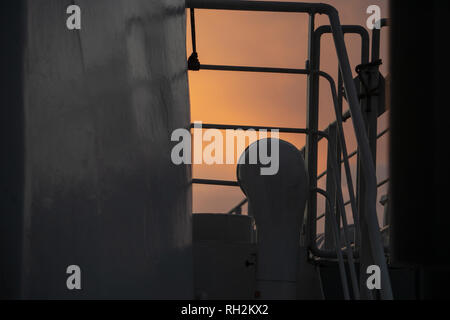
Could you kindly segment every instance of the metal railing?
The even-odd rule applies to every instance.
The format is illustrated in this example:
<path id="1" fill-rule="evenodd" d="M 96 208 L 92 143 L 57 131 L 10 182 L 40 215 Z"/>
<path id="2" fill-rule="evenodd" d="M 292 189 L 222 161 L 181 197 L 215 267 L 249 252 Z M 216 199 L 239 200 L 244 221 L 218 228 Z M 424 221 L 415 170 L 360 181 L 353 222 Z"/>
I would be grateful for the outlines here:
<path id="1" fill-rule="evenodd" d="M 339 148 L 343 155 L 342 163 L 344 164 L 354 220 L 358 224 L 358 212 L 364 212 L 371 253 L 375 264 L 380 267 L 382 284 L 381 297 L 385 299 L 392 299 L 392 291 L 376 213 L 376 200 L 377 184 L 373 157 L 364 119 L 359 101 L 359 97 L 354 83 L 344 39 L 345 26 L 341 26 L 338 13 L 332 6 L 318 3 L 307 3 L 223 0 L 186 0 L 186 7 L 190 9 L 193 53 L 188 60 L 189 70 L 207 70 L 299 74 L 308 76 L 308 105 L 307 128 L 284 128 L 286 132 L 307 134 L 307 141 L 304 153 L 312 192 L 308 202 L 308 218 L 309 246 L 314 255 L 338 258 L 345 299 L 350 298 L 341 248 L 337 244 L 334 255 L 317 248 L 315 234 L 317 193 L 325 196 L 330 209 L 330 213 L 334 212 L 330 194 L 317 188 L 317 147 L 319 139 L 326 137 L 335 155 Z M 243 11 L 294 12 L 309 14 L 309 23 L 308 60 L 305 69 L 212 65 L 201 65 L 196 48 L 194 9 L 238 10 Z M 351 175 L 343 128 L 342 104 L 338 101 L 342 97 L 341 90 L 337 91 L 335 82 L 331 76 L 319 69 L 320 49 L 320 36 L 327 32 L 332 34 L 339 63 L 339 88 L 344 87 L 358 147 L 358 156 L 361 161 L 361 171 L 364 178 L 364 197 L 363 210 L 358 210 Z M 318 131 L 318 90 L 320 77 L 326 79 L 330 86 L 336 118 L 335 128 L 337 146 L 329 137 L 329 133 Z M 327 170 L 332 173 L 337 198 L 344 225 L 344 235 L 354 297 L 359 299 L 359 291 L 353 259 L 354 252 L 349 242 L 339 171 L 334 161 L 329 160 L 330 166 Z M 331 26 L 315 29 L 315 14 L 326 14 Z M 339 227 L 334 214 L 327 214 L 334 230 L 335 243 L 340 243 Z M 235 186 L 234 182 L 202 179 L 194 179 L 193 183 L 228 185 Z M 366 33 L 356 26 L 349 26 L 358 31 L 363 39 L 362 59 L 369 58 L 364 54 L 368 50 Z M 203 127 L 221 129 L 234 128 L 271 129 L 266 127 L 211 125 L 203 125 Z"/>

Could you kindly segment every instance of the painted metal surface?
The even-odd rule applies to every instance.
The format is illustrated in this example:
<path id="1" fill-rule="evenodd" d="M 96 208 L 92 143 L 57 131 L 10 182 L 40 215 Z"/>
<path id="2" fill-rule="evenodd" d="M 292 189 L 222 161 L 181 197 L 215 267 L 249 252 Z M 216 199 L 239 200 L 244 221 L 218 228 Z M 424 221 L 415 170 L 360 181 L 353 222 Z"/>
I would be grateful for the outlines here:
<path id="1" fill-rule="evenodd" d="M 197 214 L 193 214 L 193 241 L 218 241 L 244 243 L 253 243 L 255 237 L 254 224 L 254 220 L 251 216 L 228 214 L 216 214 L 218 213 L 208 214 L 201 213 Z"/>
<path id="2" fill-rule="evenodd" d="M 20 266 L 20 298 L 191 298 L 193 293 L 192 259 L 190 166 L 173 166 L 170 157 L 170 134 L 176 128 L 188 128 L 190 124 L 185 42 L 185 9 L 183 0 L 118 0 L 74 1 L 82 9 L 81 30 L 67 30 L 66 25 L 66 8 L 74 2 L 66 0 L 29 0 L 24 2 L 23 19 L 25 26 L 22 88 L 24 92 L 23 110 L 24 158 L 23 172 L 24 178 L 23 201 L 21 230 L 16 231 L 22 235 Z M 82 290 L 68 290 L 66 286 L 66 268 L 70 265 L 81 266 Z"/>
<path id="3" fill-rule="evenodd" d="M 253 218 L 249 216 L 225 214 L 193 214 L 193 241 L 195 298 L 202 299 L 253 299 L 255 295 L 255 261 L 256 255 L 254 223 Z"/>

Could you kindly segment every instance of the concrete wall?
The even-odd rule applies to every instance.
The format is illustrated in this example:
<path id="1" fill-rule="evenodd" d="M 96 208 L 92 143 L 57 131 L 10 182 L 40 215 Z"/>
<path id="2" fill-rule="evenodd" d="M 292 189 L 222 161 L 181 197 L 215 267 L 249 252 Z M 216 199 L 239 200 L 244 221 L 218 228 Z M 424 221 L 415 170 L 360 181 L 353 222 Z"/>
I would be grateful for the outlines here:
<path id="1" fill-rule="evenodd" d="M 11 155 L 7 166 L 21 160 L 15 175 L 10 174 L 2 184 L 5 188 L 16 179 L 21 180 L 13 195 L 17 201 L 2 197 L 2 226 L 7 229 L 9 223 L 15 231 L 1 238 L 8 244 L 2 250 L 2 256 L 21 251 L 15 262 L 2 266 L 2 278 L 9 290 L 1 295 L 27 298 L 191 298 L 193 293 L 192 274 L 192 259 L 190 167 L 172 165 L 170 135 L 175 128 L 188 127 L 190 122 L 185 49 L 185 12 L 183 0 L 80 0 L 24 0 L 18 13 L 22 22 L 23 40 L 21 64 L 11 71 L 23 72 L 23 77 L 19 82 L 22 99 L 10 104 L 7 108 L 20 108 L 24 112 L 11 113 L 19 125 L 10 129 L 11 137 L 24 146 Z M 66 289 L 66 267 L 73 264 L 79 265 L 82 271 L 82 291 Z M 67 30 L 66 25 L 66 8 L 74 2 L 81 7 L 81 31 Z M 7 274 L 19 266 L 18 278 L 12 281 Z"/>

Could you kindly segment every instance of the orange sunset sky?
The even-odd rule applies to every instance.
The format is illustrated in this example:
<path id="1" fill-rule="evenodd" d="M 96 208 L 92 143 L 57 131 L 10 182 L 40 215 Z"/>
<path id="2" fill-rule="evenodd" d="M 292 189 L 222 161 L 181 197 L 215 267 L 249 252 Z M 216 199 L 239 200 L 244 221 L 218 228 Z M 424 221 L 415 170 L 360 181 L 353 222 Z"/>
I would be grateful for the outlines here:
<path id="1" fill-rule="evenodd" d="M 207 123 L 279 126 L 305 128 L 306 124 L 306 75 L 292 75 L 213 71 L 189 71 L 189 79 L 191 110 L 191 122 L 200 121 Z M 308 18 L 307 14 L 196 10 L 197 49 L 201 64 L 212 64 L 304 68 L 307 57 L 307 36 Z M 193 213 L 224 213 L 228 211 L 244 198 L 240 188 L 193 185 Z M 366 21 L 369 15 L 365 12 L 368 6 L 375 4 L 380 6 L 383 19 L 389 17 L 387 0 L 332 0 L 328 1 L 309 1 L 329 3 L 338 9 L 342 24 L 356 24 L 366 26 Z M 193 178 L 236 180 L 236 165 L 193 165 Z M 337 80 L 337 61 L 334 46 L 330 35 L 325 35 L 322 40 L 321 57 L 321 69 L 329 73 Z M 321 79 L 320 92 L 320 106 L 319 129 L 325 129 L 335 118 L 328 86 Z M 388 174 L 387 165 L 388 134 L 378 141 L 377 174 L 379 180 L 386 178 Z M 346 39 L 352 70 L 360 61 L 360 37 L 349 35 Z M 388 68 L 388 28 L 382 30 L 381 57 L 384 61 L 380 71 L 386 77 Z M 280 138 L 284 139 L 294 144 L 300 149 L 305 145 L 305 135 L 280 134 Z M 319 143 L 319 173 L 326 169 L 326 141 Z M 345 124 L 346 135 L 349 152 L 354 150 L 355 142 L 350 121 Z M 187 10 L 187 56 L 192 52 L 189 15 Z M 387 126 L 388 112 L 379 119 L 379 132 Z M 328 24 L 328 17 L 316 15 L 316 26 Z M 387 185 L 379 189 L 378 198 L 387 193 Z M 350 164 L 355 174 L 356 161 L 354 157 Z M 325 187 L 325 178 L 319 181 L 319 187 Z M 319 210 L 323 210 L 324 205 L 319 196 Z M 383 209 L 379 204 L 379 217 Z M 344 101 L 344 111 L 348 107 Z M 324 227 L 319 225 L 319 231 Z"/>

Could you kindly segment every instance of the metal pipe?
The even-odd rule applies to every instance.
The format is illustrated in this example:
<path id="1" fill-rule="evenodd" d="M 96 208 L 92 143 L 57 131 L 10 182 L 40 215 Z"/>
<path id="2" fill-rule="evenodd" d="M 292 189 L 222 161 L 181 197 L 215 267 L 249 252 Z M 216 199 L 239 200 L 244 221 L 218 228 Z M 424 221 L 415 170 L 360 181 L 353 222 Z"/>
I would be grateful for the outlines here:
<path id="1" fill-rule="evenodd" d="M 380 53 L 380 46 L 381 28 L 382 28 L 389 25 L 389 20 L 387 19 L 381 19 L 380 22 L 380 28 L 374 28 L 372 34 L 372 61 L 375 61 L 379 59 Z"/>
<path id="2" fill-rule="evenodd" d="M 361 38 L 361 63 L 363 64 L 369 62 L 369 47 L 370 39 L 369 34 L 365 28 L 359 25 L 342 25 L 342 30 L 343 34 L 358 34 Z M 328 33 L 332 33 L 332 29 L 330 25 L 323 25 L 315 30 L 315 35 L 320 39 L 322 35 Z"/>
<path id="3" fill-rule="evenodd" d="M 361 38 L 361 63 L 363 64 L 369 62 L 369 47 L 370 39 L 369 34 L 365 28 L 361 26 L 355 25 L 345 25 L 341 27 L 344 34 L 358 34 Z M 315 33 L 316 43 L 316 50 L 320 52 L 320 40 L 323 35 L 327 33 L 332 33 L 331 26 L 326 25 L 320 27 L 316 29 Z M 350 118 L 352 113 L 348 110 L 341 116 L 344 122 Z M 318 71 L 320 68 L 320 55 L 319 53 L 317 59 L 319 59 L 317 67 Z M 339 70 L 339 79 L 342 83 L 342 76 Z M 336 121 L 332 123 L 330 125 L 336 125 Z M 339 108 L 340 110 L 340 106 L 338 103 Z"/>

